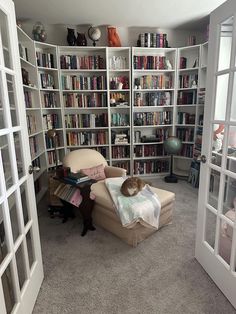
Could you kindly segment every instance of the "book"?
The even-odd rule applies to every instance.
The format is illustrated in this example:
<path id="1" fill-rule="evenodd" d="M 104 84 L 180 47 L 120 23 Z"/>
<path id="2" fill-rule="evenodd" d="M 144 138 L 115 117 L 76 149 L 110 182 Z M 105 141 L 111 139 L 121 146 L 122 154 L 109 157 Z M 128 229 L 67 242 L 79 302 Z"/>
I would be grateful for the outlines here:
<path id="1" fill-rule="evenodd" d="M 86 175 L 80 172 L 76 173 L 71 172 L 67 175 L 68 176 L 63 178 L 66 180 L 72 181 L 72 183 L 77 183 L 75 184 L 83 182 L 90 180 L 90 178 Z"/>

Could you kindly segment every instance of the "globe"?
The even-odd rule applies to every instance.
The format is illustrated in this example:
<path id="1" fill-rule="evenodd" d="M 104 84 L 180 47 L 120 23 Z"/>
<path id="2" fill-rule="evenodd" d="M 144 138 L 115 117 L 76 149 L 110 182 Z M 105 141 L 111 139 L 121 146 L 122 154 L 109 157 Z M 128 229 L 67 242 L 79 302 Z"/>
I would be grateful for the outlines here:
<path id="1" fill-rule="evenodd" d="M 98 41 L 99 40 L 101 36 L 101 32 L 99 28 L 95 27 L 90 27 L 88 30 L 88 37 L 93 41 L 93 45 L 96 46 L 96 41 Z"/>
<path id="2" fill-rule="evenodd" d="M 174 136 L 170 136 L 164 143 L 164 149 L 167 153 L 172 154 L 176 154 L 180 151 L 182 147 L 182 143 L 178 138 Z"/>
<path id="3" fill-rule="evenodd" d="M 167 140 L 166 139 L 163 146 L 164 146 L 165 153 L 166 152 L 171 155 L 170 166 L 170 173 L 169 175 L 165 177 L 165 181 L 169 183 L 177 183 L 178 181 L 177 177 L 173 174 L 173 154 L 177 154 L 181 149 L 182 147 L 182 143 L 178 138 L 174 136 L 170 136 Z"/>

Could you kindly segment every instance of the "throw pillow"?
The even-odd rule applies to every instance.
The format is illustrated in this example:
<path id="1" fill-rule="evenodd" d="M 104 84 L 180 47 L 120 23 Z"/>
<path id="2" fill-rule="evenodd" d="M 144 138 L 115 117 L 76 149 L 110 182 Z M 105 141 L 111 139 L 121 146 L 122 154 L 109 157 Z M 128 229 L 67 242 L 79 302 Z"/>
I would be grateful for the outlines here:
<path id="1" fill-rule="evenodd" d="M 80 169 L 81 172 L 86 175 L 91 179 L 93 179 L 97 181 L 102 180 L 104 180 L 106 178 L 104 170 L 104 165 L 102 164 L 94 167 L 82 169 Z"/>

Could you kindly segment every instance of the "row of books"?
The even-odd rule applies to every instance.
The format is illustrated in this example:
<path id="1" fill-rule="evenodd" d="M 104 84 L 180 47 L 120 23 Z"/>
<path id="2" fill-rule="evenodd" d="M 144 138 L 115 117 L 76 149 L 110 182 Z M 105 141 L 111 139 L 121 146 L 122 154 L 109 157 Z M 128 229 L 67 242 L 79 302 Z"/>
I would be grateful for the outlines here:
<path id="1" fill-rule="evenodd" d="M 203 125 L 204 121 L 204 115 L 202 114 L 200 114 L 198 118 L 198 125 L 204 126 Z"/>
<path id="2" fill-rule="evenodd" d="M 104 76 L 78 76 L 74 76 L 66 75 L 68 76 L 63 76 L 61 77 L 62 83 L 62 89 L 65 90 L 105 90 L 106 88 L 106 77 Z"/>
<path id="3" fill-rule="evenodd" d="M 40 157 L 38 157 L 32 161 L 32 165 L 33 167 L 37 167 L 41 168 L 41 166 Z"/>
<path id="4" fill-rule="evenodd" d="M 96 132 L 68 132 L 66 133 L 67 145 L 70 146 L 89 145 L 104 145 L 108 144 L 108 132 L 103 131 L 100 131 Z"/>
<path id="5" fill-rule="evenodd" d="M 135 113 L 134 116 L 134 125 L 136 126 L 155 125 L 163 125 L 167 124 L 167 125 L 172 123 L 172 112 L 170 111 L 165 111 L 163 112 L 149 112 Z"/>
<path id="6" fill-rule="evenodd" d="M 56 189 L 54 192 L 54 195 L 63 200 L 74 205 L 74 206 L 79 207 L 82 201 L 82 197 L 80 191 L 77 187 L 74 186 L 72 186 L 78 184 L 74 181 L 76 180 L 70 180 L 70 179 L 66 177 L 65 176 L 64 181 L 69 183 L 67 184 L 61 183 Z"/>
<path id="7" fill-rule="evenodd" d="M 123 75 L 121 76 L 111 77 L 110 80 L 110 88 L 111 90 L 118 89 L 129 89 L 129 77 Z M 121 84 L 121 85 L 119 84 L 120 82 Z"/>
<path id="8" fill-rule="evenodd" d="M 125 169 L 127 171 L 127 175 L 131 174 L 130 173 L 130 162 L 128 161 L 114 161 L 112 162 L 112 166 L 113 166 Z"/>
<path id="9" fill-rule="evenodd" d="M 56 134 L 55 138 L 54 136 L 54 141 L 53 139 L 48 137 L 47 133 L 45 133 L 45 138 L 46 148 L 49 149 L 54 148 L 55 144 L 57 146 L 55 147 L 59 147 L 61 146 L 61 142 L 60 139 L 59 134 Z M 54 142 L 55 140 L 55 143 Z"/>
<path id="10" fill-rule="evenodd" d="M 185 69 L 187 66 L 187 58 L 185 57 L 180 57 L 179 63 L 180 61 L 179 66 L 180 69 Z"/>
<path id="11" fill-rule="evenodd" d="M 112 146 L 112 158 L 115 159 L 126 158 L 130 158 L 130 147 L 128 146 Z"/>
<path id="12" fill-rule="evenodd" d="M 195 114 L 191 114 L 186 112 L 178 112 L 177 115 L 177 124 L 195 124 Z"/>
<path id="13" fill-rule="evenodd" d="M 32 101 L 32 95 L 31 91 L 28 91 L 24 90 L 24 96 L 25 104 L 26 108 L 32 108 L 33 104 Z"/>
<path id="14" fill-rule="evenodd" d="M 121 113 L 112 113 L 111 116 L 111 126 L 129 126 L 130 122 L 130 118 L 129 114 Z"/>
<path id="15" fill-rule="evenodd" d="M 204 105 L 205 103 L 205 95 L 206 89 L 204 88 L 200 88 L 198 94 L 198 104 L 200 104 Z"/>
<path id="16" fill-rule="evenodd" d="M 55 89 L 55 84 L 53 75 L 52 75 L 48 73 L 40 73 L 41 88 L 46 89 Z"/>
<path id="17" fill-rule="evenodd" d="M 183 75 L 179 75 L 179 88 L 197 88 L 198 82 L 198 74 L 187 74 Z"/>
<path id="18" fill-rule="evenodd" d="M 43 129 L 46 130 L 51 129 L 58 128 L 60 127 L 60 123 L 58 114 L 54 114 L 55 113 L 51 114 L 43 114 Z"/>
<path id="19" fill-rule="evenodd" d="M 124 56 L 113 56 L 111 57 L 110 57 L 108 61 L 109 62 L 109 66 L 108 64 L 110 70 L 114 70 L 127 69 L 128 67 L 127 62 L 127 58 Z"/>
<path id="20" fill-rule="evenodd" d="M 71 114 L 65 115 L 65 127 L 68 128 L 82 128 L 93 127 L 91 128 L 98 127 L 107 127 L 108 125 L 108 114 L 106 113 L 97 114 L 91 113 L 93 114 Z"/>
<path id="21" fill-rule="evenodd" d="M 46 108 L 56 108 L 58 106 L 57 101 L 56 93 L 54 92 L 44 92 L 42 96 L 43 106 Z"/>
<path id="22" fill-rule="evenodd" d="M 90 93 L 83 94 L 85 93 L 64 93 L 63 96 L 63 102 L 65 107 L 75 107 L 79 108 L 96 107 L 107 107 L 107 97 L 106 93 L 94 93 L 88 94 Z"/>
<path id="23" fill-rule="evenodd" d="M 143 47 L 147 47 L 162 48 L 166 48 L 168 47 L 167 34 L 163 33 L 141 33 L 139 36 L 138 42 L 138 46 Z"/>
<path id="24" fill-rule="evenodd" d="M 171 130 L 168 128 L 157 128 L 154 134 L 143 135 L 141 131 L 139 130 L 135 131 L 134 134 L 134 142 L 137 143 L 143 143 L 158 142 L 162 142 L 167 139 L 170 135 L 171 134 Z"/>
<path id="25" fill-rule="evenodd" d="M 172 66 L 169 60 L 166 56 L 134 56 L 133 59 L 133 63 L 134 69 L 144 70 L 149 69 L 153 70 L 157 70 L 172 69 Z"/>
<path id="26" fill-rule="evenodd" d="M 152 160 L 138 161 L 134 161 L 134 174 L 136 175 L 147 174 L 160 173 L 164 173 L 169 171 L 169 160 L 165 160 Z"/>
<path id="27" fill-rule="evenodd" d="M 194 128 L 177 128 L 176 131 L 176 135 L 181 141 L 186 142 L 193 142 L 194 140 Z"/>
<path id="28" fill-rule="evenodd" d="M 26 115 L 27 123 L 28 132 L 30 135 L 37 132 L 36 116 L 33 114 L 28 114 Z"/>
<path id="29" fill-rule="evenodd" d="M 84 56 L 74 55 L 61 55 L 60 57 L 60 61 L 61 69 L 92 69 L 90 70 L 97 69 L 106 69 L 105 60 L 102 56 L 98 55 L 88 55 Z"/>
<path id="30" fill-rule="evenodd" d="M 89 180 L 90 180 L 89 176 L 86 175 L 81 172 L 73 173 L 74 172 L 70 172 L 62 179 L 69 182 L 68 183 L 76 184 L 88 181 Z"/>
<path id="31" fill-rule="evenodd" d="M 110 100 L 113 99 L 114 99 L 116 104 L 120 104 L 118 103 L 122 104 L 127 103 L 128 105 L 129 101 L 129 95 L 128 93 L 112 92 L 110 94 Z"/>
<path id="32" fill-rule="evenodd" d="M 182 146 L 181 153 L 180 151 L 179 155 L 184 157 L 193 158 L 193 154 L 194 146 L 192 145 L 183 144 Z"/>
<path id="33" fill-rule="evenodd" d="M 162 144 L 157 144 L 159 145 L 139 145 L 134 148 L 134 157 L 147 157 L 164 156 L 165 154 L 164 149 Z"/>
<path id="34" fill-rule="evenodd" d="M 138 93 L 138 92 L 134 94 L 134 106 L 164 106 L 171 105 L 172 100 L 172 96 L 171 92 L 156 92 Z"/>
<path id="35" fill-rule="evenodd" d="M 19 43 L 18 45 L 19 47 L 19 51 L 20 57 L 27 61 L 29 61 L 28 54 L 28 48 L 23 45 L 21 44 L 23 43 Z"/>
<path id="36" fill-rule="evenodd" d="M 37 139 L 34 135 L 33 137 L 30 137 L 29 139 L 30 151 L 32 160 L 37 154 L 39 146 L 38 145 Z"/>
<path id="37" fill-rule="evenodd" d="M 145 75 L 141 77 L 137 78 L 136 78 L 134 83 L 138 88 L 145 89 L 172 89 L 173 87 L 173 79 L 171 74 L 168 74 L 164 75 Z"/>
<path id="38" fill-rule="evenodd" d="M 192 91 L 179 91 L 178 94 L 177 101 L 177 105 L 194 104 L 198 103 L 197 102 L 197 92 L 194 90 L 190 90 Z"/>
<path id="39" fill-rule="evenodd" d="M 51 167 L 52 166 L 56 163 L 56 159 L 55 152 L 53 151 L 48 151 L 47 153 L 48 163 Z"/>
<path id="40" fill-rule="evenodd" d="M 54 61 L 54 55 L 51 53 L 46 53 L 38 51 L 36 51 L 36 54 L 37 66 L 42 67 L 51 68 L 55 68 Z"/>
<path id="41" fill-rule="evenodd" d="M 201 153 L 202 143 L 202 139 L 203 129 L 201 128 L 197 128 L 195 143 L 195 150 L 199 152 L 200 151 Z"/>

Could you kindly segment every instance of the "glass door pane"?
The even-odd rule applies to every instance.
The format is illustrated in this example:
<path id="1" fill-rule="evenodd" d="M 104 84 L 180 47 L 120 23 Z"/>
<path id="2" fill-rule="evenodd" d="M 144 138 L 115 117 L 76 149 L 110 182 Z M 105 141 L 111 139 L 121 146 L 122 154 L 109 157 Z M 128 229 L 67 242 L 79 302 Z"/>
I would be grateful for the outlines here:
<path id="1" fill-rule="evenodd" d="M 230 65 L 231 49 L 232 43 L 232 39 L 233 23 L 234 19 L 235 18 L 231 17 L 222 23 L 221 24 L 220 42 L 219 55 L 218 71 L 225 70 L 223 69 L 228 69 Z"/>

